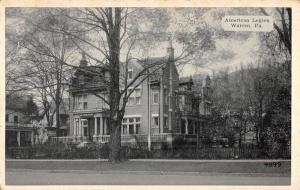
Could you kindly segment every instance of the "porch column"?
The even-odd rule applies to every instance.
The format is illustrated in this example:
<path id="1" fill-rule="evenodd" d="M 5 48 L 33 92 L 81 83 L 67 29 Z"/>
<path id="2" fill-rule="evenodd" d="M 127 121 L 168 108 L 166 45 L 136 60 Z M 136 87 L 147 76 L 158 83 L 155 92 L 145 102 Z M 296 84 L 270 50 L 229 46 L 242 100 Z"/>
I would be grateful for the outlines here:
<path id="1" fill-rule="evenodd" d="M 108 134 L 107 133 L 107 127 L 106 118 L 104 116 L 103 120 L 104 124 L 103 128 L 104 126 L 104 135 Z"/>
<path id="2" fill-rule="evenodd" d="M 100 135 L 103 135 L 103 117 L 99 117 L 100 123 L 99 121 L 100 125 Z"/>
<path id="3" fill-rule="evenodd" d="M 31 134 L 31 144 L 34 145 L 34 131 L 32 131 Z"/>
<path id="4" fill-rule="evenodd" d="M 193 121 L 193 134 L 196 134 L 196 130 L 194 129 L 196 129 L 195 124 L 196 126 L 196 121 Z"/>
<path id="5" fill-rule="evenodd" d="M 134 133 L 132 134 L 136 134 L 136 124 L 134 124 Z"/>
<path id="6" fill-rule="evenodd" d="M 97 117 L 94 117 L 94 136 L 96 137 L 98 132 L 97 131 Z"/>
<path id="7" fill-rule="evenodd" d="M 74 119 L 73 124 L 73 136 L 76 136 L 77 134 L 77 132 L 76 127 L 77 129 L 76 123 L 76 119 Z"/>
<path id="8" fill-rule="evenodd" d="M 188 120 L 186 116 L 185 121 L 185 134 L 188 134 Z"/>
<path id="9" fill-rule="evenodd" d="M 78 136 L 83 136 L 81 135 L 82 133 L 82 128 L 81 123 L 81 119 L 79 119 L 78 133 Z"/>
<path id="10" fill-rule="evenodd" d="M 20 140 L 20 131 L 17 131 L 17 141 L 19 147 L 21 145 Z"/>

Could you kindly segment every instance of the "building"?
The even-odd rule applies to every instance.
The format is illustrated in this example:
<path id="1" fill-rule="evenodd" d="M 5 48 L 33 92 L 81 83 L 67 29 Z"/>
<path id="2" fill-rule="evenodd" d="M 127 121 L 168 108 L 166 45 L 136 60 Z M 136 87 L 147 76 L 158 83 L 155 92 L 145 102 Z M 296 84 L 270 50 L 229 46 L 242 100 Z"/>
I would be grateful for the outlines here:
<path id="1" fill-rule="evenodd" d="M 32 125 L 32 121 L 27 112 L 28 108 L 28 106 L 27 102 L 28 102 L 30 97 L 25 96 L 19 97 L 21 96 L 9 96 L 11 97 L 6 97 L 6 102 L 5 125 L 5 131 L 6 147 L 17 146 L 26 146 L 31 145 L 35 143 L 36 127 L 35 129 Z"/>
<path id="2" fill-rule="evenodd" d="M 60 105 L 59 112 L 59 119 L 60 123 L 59 136 L 66 136 L 68 135 L 69 123 L 69 98 L 62 98 Z M 53 118 L 51 114 L 49 117 L 50 122 L 47 121 L 47 117 L 45 113 L 44 113 L 42 121 L 42 123 L 44 126 L 48 126 L 46 128 L 48 137 L 53 137 L 57 136 L 57 120 L 56 118 L 57 116 L 55 112 L 55 104 L 52 100 L 49 110 L 50 108 L 49 112 L 54 115 L 53 116 Z M 49 126 L 49 123 L 52 123 L 51 126 Z"/>
<path id="3" fill-rule="evenodd" d="M 164 143 L 172 147 L 175 141 L 193 144 L 197 144 L 202 120 L 199 113 L 201 96 L 193 87 L 193 83 L 192 78 L 185 79 L 185 78 L 180 79 L 174 60 L 174 50 L 170 42 L 166 57 L 150 58 L 141 62 L 135 61 L 128 62 L 128 72 L 127 79 L 130 83 L 139 72 L 151 64 L 157 64 L 157 67 L 153 67 L 147 72 L 151 73 L 150 77 L 142 82 L 136 89 L 127 89 L 130 91 L 134 90 L 128 100 L 122 124 L 121 132 L 122 144 L 131 143 L 150 144 L 153 146 L 160 146 Z M 83 54 L 79 67 L 75 72 L 72 78 L 69 91 L 70 105 L 70 123 L 69 136 L 64 138 L 58 138 L 62 141 L 73 142 L 92 141 L 94 142 L 105 143 L 109 141 L 110 131 L 107 124 L 107 106 L 102 99 L 96 96 L 100 94 L 108 100 L 102 79 L 108 78 L 109 76 L 105 69 L 100 69 L 95 66 L 89 66 Z"/>

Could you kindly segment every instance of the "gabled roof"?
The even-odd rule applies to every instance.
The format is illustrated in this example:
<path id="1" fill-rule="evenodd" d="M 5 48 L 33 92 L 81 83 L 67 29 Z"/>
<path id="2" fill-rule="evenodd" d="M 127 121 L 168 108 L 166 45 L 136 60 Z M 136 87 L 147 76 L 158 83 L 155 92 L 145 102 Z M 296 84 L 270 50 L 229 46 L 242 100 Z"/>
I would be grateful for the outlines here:
<path id="1" fill-rule="evenodd" d="M 28 101 L 30 97 L 28 96 L 6 96 L 6 109 L 11 109 L 16 111 L 20 111 L 22 112 L 26 111 L 27 107 L 27 101 Z"/>
<path id="2" fill-rule="evenodd" d="M 187 84 L 189 83 L 194 84 L 192 77 L 180 77 L 179 79 L 179 83 L 180 85 Z"/>

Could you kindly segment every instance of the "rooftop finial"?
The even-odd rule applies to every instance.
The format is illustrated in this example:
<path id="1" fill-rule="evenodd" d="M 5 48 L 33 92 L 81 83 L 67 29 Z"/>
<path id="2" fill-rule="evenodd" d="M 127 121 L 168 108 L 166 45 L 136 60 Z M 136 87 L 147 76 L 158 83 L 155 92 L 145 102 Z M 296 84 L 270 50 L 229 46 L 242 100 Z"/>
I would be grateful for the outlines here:
<path id="1" fill-rule="evenodd" d="M 80 67 L 84 67 L 87 66 L 86 54 L 83 50 L 82 52 L 82 59 L 80 61 Z"/>
<path id="2" fill-rule="evenodd" d="M 86 55 L 84 51 L 82 51 L 82 60 L 86 60 Z"/>

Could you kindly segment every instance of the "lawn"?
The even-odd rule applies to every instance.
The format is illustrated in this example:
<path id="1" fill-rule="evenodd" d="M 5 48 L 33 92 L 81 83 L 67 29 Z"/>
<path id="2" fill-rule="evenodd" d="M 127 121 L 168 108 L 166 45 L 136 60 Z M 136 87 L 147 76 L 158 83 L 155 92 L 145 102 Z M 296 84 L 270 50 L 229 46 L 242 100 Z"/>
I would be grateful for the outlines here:
<path id="1" fill-rule="evenodd" d="M 113 164 L 109 162 L 105 161 L 38 161 L 15 161 L 11 160 L 6 162 L 6 168 L 13 169 L 22 169 L 45 170 L 81 170 L 104 171 L 153 171 L 176 172 L 183 172 L 218 173 L 232 173 L 259 174 L 257 173 L 274 174 L 272 173 L 280 174 L 286 176 L 290 176 L 291 166 L 291 161 L 283 161 L 275 162 L 278 164 L 272 164 L 274 163 L 269 161 L 263 162 L 240 162 L 236 161 L 228 162 L 213 161 L 205 162 L 190 162 L 186 161 L 184 162 L 174 161 L 170 162 L 164 161 L 125 161 L 121 163 Z"/>

